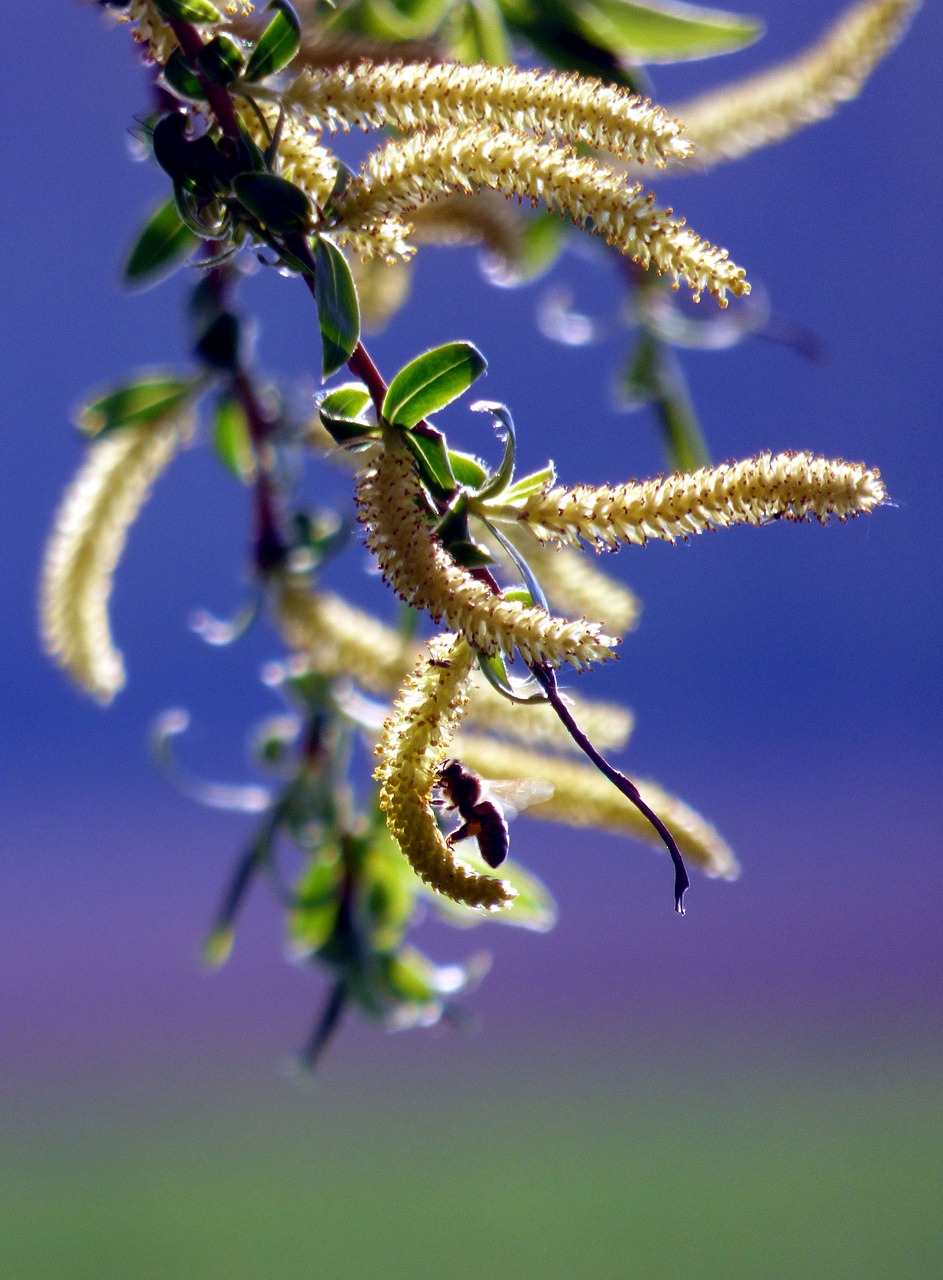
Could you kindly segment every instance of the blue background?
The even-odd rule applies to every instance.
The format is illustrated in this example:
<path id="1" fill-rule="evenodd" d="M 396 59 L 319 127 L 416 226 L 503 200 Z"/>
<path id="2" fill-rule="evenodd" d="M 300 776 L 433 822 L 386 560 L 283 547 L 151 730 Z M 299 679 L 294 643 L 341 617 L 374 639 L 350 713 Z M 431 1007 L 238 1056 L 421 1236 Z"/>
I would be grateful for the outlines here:
<path id="1" fill-rule="evenodd" d="M 892 1165 L 918 1182 L 940 1038 L 939 896 L 941 723 L 939 393 L 940 9 L 930 5 L 858 99 L 829 122 L 705 178 L 649 177 L 655 190 L 768 288 L 776 313 L 816 332 L 829 354 L 819 366 L 768 340 L 682 359 L 715 458 L 800 447 L 880 466 L 894 505 L 847 526 L 745 529 L 607 558 L 645 601 L 644 617 L 614 666 L 582 679 L 581 692 L 627 700 L 639 722 L 623 766 L 688 798 L 727 834 L 745 868 L 734 886 L 695 880 L 684 921 L 673 917 L 666 860 L 616 838 L 557 832 L 522 818 L 513 831 L 516 854 L 546 878 L 560 901 L 561 925 L 546 938 L 488 929 L 496 967 L 473 999 L 479 1034 L 384 1038 L 371 1029 L 348 1027 L 332 1051 L 313 1100 L 276 1074 L 281 1054 L 300 1043 L 321 992 L 309 973 L 284 964 L 275 909 L 255 901 L 232 964 L 210 982 L 196 956 L 226 871 L 249 831 L 241 820 L 204 813 L 165 788 L 146 759 L 145 728 L 169 704 L 194 712 L 188 759 L 216 776 L 248 777 L 243 741 L 254 720 L 274 709 L 256 674 L 278 645 L 260 628 L 231 650 L 207 650 L 185 627 L 193 607 L 231 612 L 244 595 L 245 496 L 203 449 L 177 459 L 135 528 L 119 572 L 112 616 L 131 682 L 107 714 L 78 697 L 40 655 L 35 635 L 35 581 L 51 514 L 82 453 L 68 413 L 85 392 L 139 364 L 185 364 L 181 277 L 141 297 L 121 292 L 117 270 L 138 223 L 163 193 L 160 174 L 127 159 L 128 125 L 146 103 L 146 82 L 122 30 L 108 32 L 89 5 L 38 3 L 8 42 L 3 94 L 8 138 L 3 210 L 5 433 L 2 498 L 3 896 L 0 902 L 0 1057 L 15 1123 L 38 1140 L 37 1170 L 61 1162 L 61 1107 L 97 1133 L 105 1113 L 130 1163 L 146 1159 L 141 1116 L 169 1134 L 219 1133 L 246 1110 L 212 1111 L 234 1079 L 290 1143 L 296 1118 L 330 1114 L 370 1127 L 436 1098 L 440 1119 L 424 1117 L 432 1144 L 470 1123 L 459 1099 L 512 1095 L 537 1108 L 560 1141 L 530 1173 L 535 1195 L 557 1159 L 593 1159 L 575 1135 L 614 1105 L 643 1151 L 648 1099 L 676 1138 L 674 1082 L 709 1174 L 746 1103 L 783 1119 L 756 1147 L 765 1174 L 789 1147 L 793 1123 L 811 1136 L 797 1181 L 831 1195 L 836 1183 L 817 1163 L 815 1130 L 858 1098 L 875 1178 Z M 589 350 L 549 344 L 533 323 L 542 285 L 508 293 L 484 285 L 472 251 L 428 250 L 420 255 L 413 301 L 370 347 L 385 374 L 428 345 L 462 336 L 476 341 L 491 362 L 484 393 L 513 407 L 525 466 L 553 458 L 565 483 L 648 476 L 662 465 L 651 420 L 611 412 L 611 383 L 627 342 L 616 279 L 604 254 L 568 253 L 559 277 L 610 335 Z M 752 5 L 771 25 L 765 40 L 735 57 L 657 71 L 656 96 L 668 103 L 786 56 L 814 39 L 826 21 L 817 3 Z M 247 289 L 261 319 L 260 362 L 315 384 L 319 337 L 305 290 L 263 273 Z M 935 1253 L 926 1220 L 898 1231 L 927 1252 L 887 1254 L 887 1273 L 925 1275 Z M 801 1251 L 767 1274 L 817 1274 L 828 1256 L 828 1230 Z M 479 414 L 451 418 L 467 448 L 494 448 Z M 473 947 L 464 935 L 427 929 L 427 946 L 443 960 Z M 664 1153 L 666 1186 L 691 1167 L 693 1149 L 653 1144 Z M 688 1274 L 698 1260 L 662 1257 L 654 1244 L 646 1274 Z M 899 1181 L 882 1200 L 890 1226 L 914 1199 Z M 115 1274 L 150 1275 L 132 1241 Z M 316 500 L 345 500 L 339 480 L 324 473 Z M 597 1274 L 627 1274 L 614 1252 L 599 1255 Z M 763 1202 L 771 1240 L 785 1210 Z M 393 608 L 375 581 L 362 597 Z M 500 1264 L 514 1272 L 513 1230 Z M 407 1181 L 422 1157 L 406 1152 Z M 555 1182 L 542 1203 L 568 1194 Z"/>

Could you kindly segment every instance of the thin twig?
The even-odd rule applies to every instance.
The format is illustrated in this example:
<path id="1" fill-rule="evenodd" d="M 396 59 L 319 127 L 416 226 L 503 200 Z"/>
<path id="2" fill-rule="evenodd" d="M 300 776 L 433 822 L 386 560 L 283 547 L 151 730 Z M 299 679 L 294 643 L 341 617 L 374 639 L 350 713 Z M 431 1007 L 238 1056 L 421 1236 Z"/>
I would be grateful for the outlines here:
<path id="1" fill-rule="evenodd" d="M 683 897 L 690 883 L 682 856 L 672 835 L 661 819 L 642 798 L 638 789 L 632 781 L 608 762 L 599 752 L 578 725 L 561 697 L 553 670 L 546 665 L 534 664 L 530 668 L 535 678 L 543 687 L 554 710 L 576 744 L 592 762 L 647 819 L 663 840 L 671 857 L 675 871 L 675 911 L 684 916 Z"/>

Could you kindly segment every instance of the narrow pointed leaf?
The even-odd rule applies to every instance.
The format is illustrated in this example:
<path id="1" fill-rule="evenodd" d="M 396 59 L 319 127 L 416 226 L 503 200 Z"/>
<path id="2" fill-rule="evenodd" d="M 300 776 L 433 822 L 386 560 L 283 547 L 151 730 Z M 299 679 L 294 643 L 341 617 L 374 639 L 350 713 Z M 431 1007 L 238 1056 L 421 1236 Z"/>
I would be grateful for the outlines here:
<path id="1" fill-rule="evenodd" d="M 502 504 L 508 504 L 525 501 L 530 495 L 553 485 L 556 477 L 555 469 L 552 464 L 541 470 L 523 477 L 501 495 Z"/>
<path id="2" fill-rule="evenodd" d="M 184 225 L 177 210 L 175 202 L 172 198 L 154 213 L 143 228 L 128 256 L 122 274 L 126 283 L 145 289 L 158 283 L 176 270 L 201 241 Z"/>
<path id="3" fill-rule="evenodd" d="M 649 403 L 657 417 L 667 463 L 672 470 L 693 471 L 709 463 L 709 454 L 686 383 L 681 365 L 671 348 L 649 332 L 644 332 L 622 376 L 619 389 L 625 407 L 630 410 Z"/>
<path id="4" fill-rule="evenodd" d="M 485 520 L 484 522 L 490 533 L 494 536 L 520 573 L 533 603 L 549 612 L 549 606 L 545 595 L 532 569 L 522 554 L 500 531 L 496 526 Z"/>
<path id="5" fill-rule="evenodd" d="M 228 86 L 235 80 L 242 70 L 244 60 L 242 51 L 235 41 L 224 35 L 217 35 L 205 46 L 199 57 L 200 69 L 207 78 L 217 84 Z"/>
<path id="6" fill-rule="evenodd" d="M 307 226 L 311 211 L 309 198 L 301 189 L 285 179 L 273 174 L 258 172 L 246 172 L 235 177 L 232 184 L 234 193 L 242 205 L 266 228 L 277 235 L 289 235 L 303 232 Z"/>
<path id="7" fill-rule="evenodd" d="M 188 101 L 200 102 L 205 100 L 205 90 L 179 47 L 173 51 L 163 69 L 162 77 L 169 89 L 177 96 Z"/>
<path id="8" fill-rule="evenodd" d="M 500 11 L 495 0 L 465 0 L 465 4 L 458 10 L 454 19 L 450 42 L 450 50 L 453 56 L 466 63 L 483 62 L 498 66 L 511 62 L 511 53 L 506 30 Z"/>
<path id="9" fill-rule="evenodd" d="M 393 42 L 421 39 L 431 36 L 439 25 L 448 7 L 448 0 L 414 0 L 410 3 L 396 3 L 392 0 L 353 0 L 353 2 L 338 8 L 336 15 L 330 22 L 331 30 L 352 31 L 360 35 Z"/>
<path id="10" fill-rule="evenodd" d="M 476 458 L 468 454 L 453 450 L 448 450 L 448 456 L 451 469 L 457 482 L 468 489 L 477 490 L 488 477 L 488 471 Z"/>
<path id="11" fill-rule="evenodd" d="M 251 436 L 248 421 L 242 407 L 234 397 L 225 397 L 219 402 L 213 426 L 213 446 L 216 454 L 230 472 L 244 483 L 251 483 L 255 477 L 256 465 L 251 443 Z"/>
<path id="12" fill-rule="evenodd" d="M 476 347 L 466 342 L 455 342 L 435 348 L 422 354 L 398 372 L 389 387 L 383 405 L 383 417 L 391 424 L 409 429 L 429 415 L 443 408 L 462 394 L 487 369 L 487 363 Z"/>
<path id="13" fill-rule="evenodd" d="M 452 470 L 448 451 L 441 437 L 431 437 L 413 432 L 408 432 L 405 438 L 419 465 L 420 475 L 427 487 L 436 495 L 442 496 L 451 494 L 456 489 L 456 478 Z"/>
<path id="14" fill-rule="evenodd" d="M 350 383 L 333 389 L 321 399 L 319 407 L 322 414 L 346 420 L 355 420 L 361 418 L 370 403 L 370 395 L 362 383 Z"/>
<path id="15" fill-rule="evenodd" d="M 648 0 L 644 3 L 632 3 L 628 0 L 592 0 L 578 9 L 577 27 L 585 37 L 608 49 L 617 56 L 645 63 L 667 63 L 708 57 L 733 51 L 756 41 L 763 34 L 763 23 L 743 15 L 673 0 Z"/>
<path id="16" fill-rule="evenodd" d="M 320 420 L 325 429 L 337 443 L 343 445 L 355 440 L 361 440 L 368 436 L 379 435 L 379 427 L 365 416 L 371 402 L 370 394 L 361 383 L 350 383 L 334 389 L 322 398 L 318 406 Z"/>
<path id="17" fill-rule="evenodd" d="M 276 73 L 290 63 L 300 47 L 301 27 L 298 17 L 291 5 L 281 0 L 274 0 L 271 6 L 277 9 L 276 14 L 260 36 L 245 71 L 245 80 L 257 81 Z"/>
<path id="18" fill-rule="evenodd" d="M 505 450 L 501 465 L 498 470 L 481 489 L 478 496 L 483 499 L 492 498 L 506 490 L 512 481 L 516 454 L 516 435 L 512 415 L 505 405 L 497 403 L 479 401 L 470 407 L 475 411 L 492 413 L 505 432 Z"/>
<path id="19" fill-rule="evenodd" d="M 155 7 L 165 17 L 203 25 L 213 24 L 221 21 L 221 15 L 218 9 L 208 0 L 153 0 Z"/>
<path id="20" fill-rule="evenodd" d="M 328 240 L 320 237 L 315 241 L 315 296 L 321 332 L 323 351 L 323 373 L 325 378 L 347 363 L 357 346 L 360 338 L 360 320 L 358 299 L 351 271 L 342 252 Z"/>
<path id="21" fill-rule="evenodd" d="M 76 422 L 81 431 L 92 437 L 117 428 L 143 425 L 168 417 L 195 393 L 200 381 L 194 379 L 185 379 L 152 373 L 143 373 L 133 380 L 114 387 L 81 406 L 76 415 Z"/>

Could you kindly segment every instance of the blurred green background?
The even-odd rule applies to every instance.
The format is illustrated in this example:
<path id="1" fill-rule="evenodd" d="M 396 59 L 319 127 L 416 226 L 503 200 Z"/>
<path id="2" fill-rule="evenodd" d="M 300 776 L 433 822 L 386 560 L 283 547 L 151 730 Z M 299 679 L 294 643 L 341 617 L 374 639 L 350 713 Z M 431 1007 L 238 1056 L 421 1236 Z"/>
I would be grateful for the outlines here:
<path id="1" fill-rule="evenodd" d="M 135 1083 L 92 1081 L 47 1095 L 36 1087 L 16 1098 L 17 1117 L 0 1157 L 0 1272 L 11 1279 L 258 1280 L 315 1274 L 353 1280 L 369 1275 L 433 1280 L 438 1277 L 739 1277 L 926 1278 L 940 1274 L 940 1156 L 943 1131 L 936 1074 L 929 1053 L 904 1062 L 876 1052 L 870 1061 L 806 1060 L 731 1045 L 733 1066 L 698 1051 L 697 1073 L 689 1071 L 683 1044 L 663 1044 L 643 1062 L 598 1044 L 565 1067 L 558 1054 L 549 1072 L 540 1042 L 531 1042 L 532 1058 L 503 1059 L 472 1041 L 456 1052 L 454 1039 L 425 1042 L 422 1055 L 394 1053 L 383 1075 L 348 1060 L 313 1084 L 232 1077 L 223 1064 L 195 1066 L 186 1079 L 144 1072 Z M 449 1074 L 434 1074 L 444 1056 Z"/>

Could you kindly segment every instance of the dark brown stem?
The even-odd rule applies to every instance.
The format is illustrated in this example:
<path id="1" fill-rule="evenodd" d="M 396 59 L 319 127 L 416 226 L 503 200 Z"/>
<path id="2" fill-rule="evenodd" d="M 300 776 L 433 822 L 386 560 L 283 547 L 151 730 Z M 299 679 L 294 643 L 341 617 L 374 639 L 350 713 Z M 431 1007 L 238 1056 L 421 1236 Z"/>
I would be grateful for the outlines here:
<path id="1" fill-rule="evenodd" d="M 254 489 L 255 501 L 255 540 L 254 559 L 255 567 L 263 576 L 283 566 L 288 550 L 282 531 L 276 490 L 271 471 L 270 424 L 263 413 L 250 378 L 244 369 L 238 368 L 233 375 L 233 387 L 247 420 L 257 472 Z"/>
<path id="2" fill-rule="evenodd" d="M 204 46 L 199 32 L 190 24 L 180 19 L 168 18 L 168 22 L 206 95 L 208 104 L 225 135 L 233 141 L 241 139 L 241 130 L 236 110 L 230 94 L 225 88 L 210 81 L 199 69 L 199 56 Z M 379 420 L 387 386 L 362 342 L 359 342 L 346 366 L 353 374 L 366 384 Z M 311 295 L 315 298 L 315 261 L 307 240 L 301 235 L 285 238 L 285 248 L 305 267 L 304 278 Z M 423 420 L 411 429 L 416 433 L 432 439 L 442 440 L 441 434 Z"/>
<path id="3" fill-rule="evenodd" d="M 672 835 L 661 819 L 642 798 L 635 784 L 606 760 L 579 727 L 559 693 L 555 675 L 550 667 L 542 664 L 534 664 L 530 668 L 536 680 L 540 683 L 556 713 L 576 744 L 590 760 L 646 818 L 657 832 L 665 844 L 673 862 L 675 873 L 675 911 L 684 916 L 683 897 L 690 884 L 682 856 Z"/>
<path id="4" fill-rule="evenodd" d="M 166 21 L 175 34 L 183 53 L 197 77 L 206 96 L 208 104 L 225 135 L 233 141 L 240 141 L 241 131 L 236 111 L 231 96 L 225 88 L 212 82 L 200 70 L 199 58 L 204 46 L 201 36 L 192 25 L 181 19 L 166 17 Z"/>

